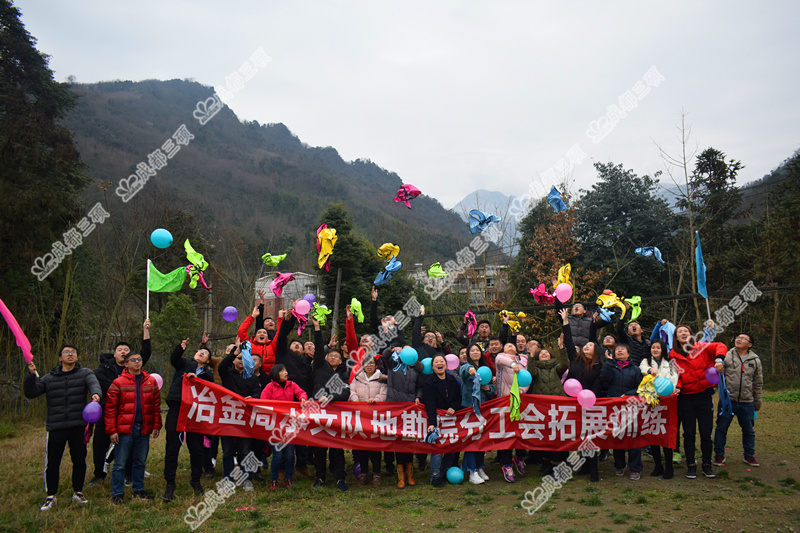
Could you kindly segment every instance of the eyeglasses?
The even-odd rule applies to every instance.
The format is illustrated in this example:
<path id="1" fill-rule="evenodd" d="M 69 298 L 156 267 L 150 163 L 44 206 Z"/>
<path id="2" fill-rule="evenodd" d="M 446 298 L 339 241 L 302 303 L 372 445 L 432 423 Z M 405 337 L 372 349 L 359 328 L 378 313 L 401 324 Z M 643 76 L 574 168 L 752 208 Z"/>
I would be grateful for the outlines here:
<path id="1" fill-rule="evenodd" d="M 752 342 L 750 338 L 746 335 L 741 335 L 737 337 L 736 336 L 736 340 L 744 340 L 748 342 Z"/>
<path id="2" fill-rule="evenodd" d="M 134 362 L 134 363 L 138 362 L 142 362 L 144 360 L 140 357 L 133 357 L 128 359 L 129 362 Z"/>
<path id="3" fill-rule="evenodd" d="M 78 356 L 77 351 L 73 350 L 64 350 L 63 352 L 62 350 L 62 355 L 73 355 Z"/>

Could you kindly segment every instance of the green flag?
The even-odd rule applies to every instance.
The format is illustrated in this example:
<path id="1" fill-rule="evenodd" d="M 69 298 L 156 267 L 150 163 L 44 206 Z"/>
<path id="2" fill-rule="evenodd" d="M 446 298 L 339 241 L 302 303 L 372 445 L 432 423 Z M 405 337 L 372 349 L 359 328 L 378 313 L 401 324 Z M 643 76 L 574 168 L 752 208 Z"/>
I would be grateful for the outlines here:
<path id="1" fill-rule="evenodd" d="M 151 261 L 150 266 L 148 285 L 149 290 L 155 292 L 176 292 L 181 289 L 187 276 L 185 267 L 180 267 L 166 274 L 159 272 Z"/>

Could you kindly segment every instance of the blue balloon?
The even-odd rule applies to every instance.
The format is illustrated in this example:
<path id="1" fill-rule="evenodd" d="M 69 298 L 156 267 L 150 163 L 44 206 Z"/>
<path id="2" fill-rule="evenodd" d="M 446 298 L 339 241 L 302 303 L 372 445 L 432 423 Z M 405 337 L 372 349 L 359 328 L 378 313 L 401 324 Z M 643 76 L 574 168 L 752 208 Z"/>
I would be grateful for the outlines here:
<path id="1" fill-rule="evenodd" d="M 428 357 L 424 358 L 421 362 L 423 366 L 423 374 L 424 374 L 428 375 L 433 374 L 432 363 L 432 358 Z"/>
<path id="2" fill-rule="evenodd" d="M 400 358 L 403 363 L 407 365 L 413 365 L 417 362 L 418 358 L 418 353 L 414 348 L 408 347 L 404 347 L 400 352 Z"/>
<path id="3" fill-rule="evenodd" d="M 532 382 L 532 374 L 528 371 L 523 369 L 518 371 L 517 375 L 518 383 L 519 387 L 528 387 Z"/>
<path id="4" fill-rule="evenodd" d="M 482 385 L 486 385 L 490 383 L 492 379 L 492 374 L 491 369 L 485 366 L 483 366 L 478 368 L 477 373 L 479 374 L 481 383 Z"/>
<path id="5" fill-rule="evenodd" d="M 448 481 L 452 484 L 460 484 L 464 478 L 464 474 L 462 469 L 458 467 L 454 466 L 448 469 L 446 476 Z"/>
<path id="6" fill-rule="evenodd" d="M 754 421 L 758 416 L 758 411 L 754 411 Z"/>
<path id="7" fill-rule="evenodd" d="M 672 394 L 674 390 L 674 387 L 671 381 L 667 377 L 659 376 L 654 381 L 654 387 L 656 391 L 659 396 L 668 396 Z"/>
<path id="8" fill-rule="evenodd" d="M 173 237 L 169 231 L 162 228 L 154 230 L 151 234 L 151 240 L 152 244 L 158 248 L 166 248 L 170 246 L 173 242 Z"/>

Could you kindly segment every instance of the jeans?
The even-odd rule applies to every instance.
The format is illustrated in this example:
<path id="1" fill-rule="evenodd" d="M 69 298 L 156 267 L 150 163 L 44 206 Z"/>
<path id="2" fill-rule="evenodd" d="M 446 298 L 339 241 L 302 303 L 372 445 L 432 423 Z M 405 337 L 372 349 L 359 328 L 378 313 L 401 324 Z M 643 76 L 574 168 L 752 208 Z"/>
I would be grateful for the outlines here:
<path id="1" fill-rule="evenodd" d="M 628 465 L 632 473 L 641 473 L 643 467 L 641 453 L 641 448 L 636 448 L 632 449 L 614 449 L 613 452 L 615 469 L 622 470 L 626 467 L 625 458 L 625 453 L 628 452 Z"/>
<path id="2" fill-rule="evenodd" d="M 102 422 L 95 425 L 94 434 L 92 444 L 93 453 L 94 475 L 95 478 L 103 479 L 107 476 L 104 470 L 106 462 L 106 456 L 110 447 L 110 437 L 106 434 L 104 425 Z M 130 479 L 132 472 L 132 463 L 130 460 L 126 466 L 126 476 Z M 109 461 L 113 465 L 113 454 Z"/>
<path id="3" fill-rule="evenodd" d="M 474 472 L 480 469 L 484 468 L 485 452 L 464 452 L 464 455 L 462 463 L 462 469 L 466 472 Z"/>
<path id="4" fill-rule="evenodd" d="M 282 468 L 285 469 L 285 480 L 292 480 L 294 471 L 295 461 L 294 453 L 295 445 L 291 444 L 285 444 L 281 443 L 282 449 L 279 450 L 277 445 L 273 445 L 273 450 L 271 464 L 271 481 L 277 481 L 279 477 L 279 472 Z"/>
<path id="5" fill-rule="evenodd" d="M 251 439 L 242 437 L 223 436 L 221 437 L 223 452 L 223 477 L 230 477 L 234 470 L 234 457 L 236 457 L 241 470 L 244 470 L 241 466 L 244 460 L 251 451 Z M 252 473 L 248 473 L 248 480 L 252 478 Z"/>
<path id="6" fill-rule="evenodd" d="M 742 443 L 745 457 L 754 456 L 755 452 L 755 433 L 753 425 L 754 421 L 755 411 L 753 403 L 743 403 L 731 402 L 733 414 L 725 416 L 718 416 L 717 418 L 714 441 L 714 454 L 724 456 L 728 429 L 735 415 L 742 430 Z"/>
<path id="7" fill-rule="evenodd" d="M 124 496 L 125 465 L 129 457 L 133 457 L 132 480 L 134 493 L 144 491 L 144 475 L 146 462 L 149 451 L 149 435 L 141 435 L 142 425 L 138 423 L 133 425 L 131 434 L 118 434 L 119 442 L 115 448 L 115 454 L 114 467 L 112 473 L 112 496 Z"/>
<path id="8" fill-rule="evenodd" d="M 430 464 L 430 475 L 431 483 L 437 479 L 443 480 L 446 479 L 447 470 L 455 464 L 457 454 L 452 453 L 443 455 L 439 454 L 431 455 Z"/>

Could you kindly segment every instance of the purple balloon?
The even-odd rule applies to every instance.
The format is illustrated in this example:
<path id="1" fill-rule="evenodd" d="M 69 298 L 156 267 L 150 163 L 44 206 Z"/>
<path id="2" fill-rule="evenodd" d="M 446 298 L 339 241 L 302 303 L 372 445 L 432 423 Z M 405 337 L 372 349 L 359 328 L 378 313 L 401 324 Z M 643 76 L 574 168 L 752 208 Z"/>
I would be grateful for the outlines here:
<path id="1" fill-rule="evenodd" d="M 229 306 L 223 309 L 223 319 L 229 322 L 232 322 L 236 320 L 238 316 L 238 311 L 234 306 Z"/>
<path id="2" fill-rule="evenodd" d="M 103 414 L 103 410 L 101 405 L 97 402 L 92 401 L 86 405 L 84 409 L 82 414 L 84 419 L 87 423 L 92 423 L 97 422 L 101 418 Z"/>
<path id="3" fill-rule="evenodd" d="M 714 367 L 709 367 L 706 371 L 705 376 L 706 380 L 713 385 L 718 384 L 720 379 L 719 374 Z"/>
<path id="4" fill-rule="evenodd" d="M 307 301 L 311 304 L 312 308 L 316 300 L 316 298 L 314 294 L 308 293 L 310 294 L 305 295 L 302 299 Z"/>

